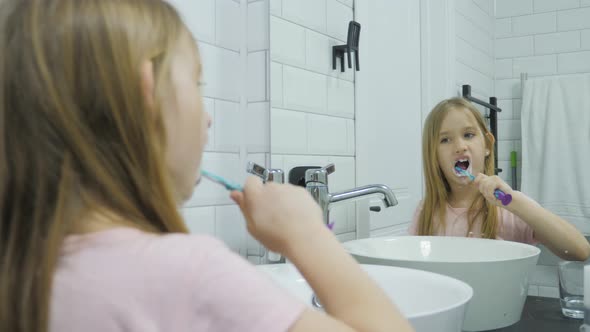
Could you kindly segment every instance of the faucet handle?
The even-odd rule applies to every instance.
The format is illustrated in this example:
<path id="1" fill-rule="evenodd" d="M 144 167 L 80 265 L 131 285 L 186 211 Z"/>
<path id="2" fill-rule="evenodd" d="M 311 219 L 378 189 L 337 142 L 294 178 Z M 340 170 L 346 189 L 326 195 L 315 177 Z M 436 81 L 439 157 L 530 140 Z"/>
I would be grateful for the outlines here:
<path id="1" fill-rule="evenodd" d="M 265 183 L 268 182 L 284 183 L 284 172 L 280 169 L 268 169 L 262 166 L 252 162 L 248 162 L 247 166 L 246 171 L 261 178 Z"/>
<path id="2" fill-rule="evenodd" d="M 328 175 L 333 173 L 334 171 L 335 173 L 335 165 L 332 163 L 331 163 L 321 169 L 324 170 Z"/>
<path id="3" fill-rule="evenodd" d="M 268 169 L 253 162 L 248 162 L 246 169 L 246 172 L 250 173 L 259 177 L 265 182 L 268 178 Z"/>
<path id="4" fill-rule="evenodd" d="M 323 184 L 326 185 L 328 184 L 328 175 L 333 173 L 335 170 L 335 165 L 332 163 L 322 168 L 316 169 L 308 169 L 305 174 L 305 182 L 306 184 L 310 182 L 318 182 Z"/>

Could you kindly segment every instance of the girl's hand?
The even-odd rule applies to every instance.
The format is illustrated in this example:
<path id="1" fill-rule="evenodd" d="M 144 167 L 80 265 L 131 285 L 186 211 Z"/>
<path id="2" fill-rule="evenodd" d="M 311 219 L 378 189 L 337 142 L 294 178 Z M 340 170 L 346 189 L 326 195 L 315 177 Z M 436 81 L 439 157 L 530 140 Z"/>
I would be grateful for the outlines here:
<path id="1" fill-rule="evenodd" d="M 497 206 L 504 207 L 501 202 L 495 197 L 494 192 L 496 189 L 500 189 L 506 194 L 513 194 L 513 189 L 507 184 L 499 177 L 495 175 L 493 176 L 488 176 L 480 172 L 476 177 L 473 183 L 478 189 L 485 199 L 492 204 Z"/>
<path id="2" fill-rule="evenodd" d="M 246 219 L 248 232 L 270 250 L 286 255 L 286 251 L 295 244 L 303 243 L 309 239 L 311 235 L 327 231 L 329 229 L 323 225 L 321 209 L 311 196 L 304 188 L 286 184 L 267 183 L 263 185 L 259 178 L 251 176 L 246 180 L 243 192 L 234 191 L 229 195 L 239 206 Z"/>

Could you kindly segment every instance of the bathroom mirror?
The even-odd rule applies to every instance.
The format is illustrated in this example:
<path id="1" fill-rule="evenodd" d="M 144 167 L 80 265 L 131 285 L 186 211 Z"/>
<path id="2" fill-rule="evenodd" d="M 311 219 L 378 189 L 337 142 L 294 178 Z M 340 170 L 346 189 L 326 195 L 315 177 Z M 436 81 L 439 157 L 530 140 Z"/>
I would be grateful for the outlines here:
<path id="1" fill-rule="evenodd" d="M 534 80 L 555 77 L 569 77 L 590 73 L 588 54 L 590 47 L 590 13 L 587 1 L 577 2 L 466 0 L 396 0 L 270 0 L 270 28 L 271 166 L 289 171 L 294 166 L 323 166 L 334 162 L 337 171 L 329 177 L 331 192 L 373 183 L 383 183 L 393 188 L 399 202 L 397 207 L 369 213 L 369 207 L 379 203 L 372 201 L 345 205 L 332 212 L 336 233 L 342 241 L 360 237 L 405 234 L 417 203 L 422 197 L 421 132 L 422 123 L 434 105 L 443 99 L 462 95 L 462 85 L 470 85 L 474 97 L 486 101 L 495 96 L 502 111 L 498 113 L 497 138 L 499 176 L 516 189 L 520 189 L 522 177 L 523 134 L 522 129 L 523 85 Z M 543 249 L 528 292 L 533 295 L 558 297 L 556 256 Z M 360 72 L 345 65 L 345 72 L 340 71 L 340 59 L 332 68 L 332 46 L 346 43 L 349 20 L 360 22 Z M 584 233 L 590 233 L 590 186 L 586 183 L 578 193 L 586 205 L 566 217 Z M 572 161 L 568 169 L 584 168 L 585 163 Z M 588 109 L 580 106 L 580 119 L 587 119 Z M 575 155 L 588 148 L 589 141 L 577 147 Z M 516 170 L 511 165 L 512 151 L 516 153 Z M 478 106 L 483 115 L 489 111 Z M 540 162 L 539 169 L 548 167 Z"/>

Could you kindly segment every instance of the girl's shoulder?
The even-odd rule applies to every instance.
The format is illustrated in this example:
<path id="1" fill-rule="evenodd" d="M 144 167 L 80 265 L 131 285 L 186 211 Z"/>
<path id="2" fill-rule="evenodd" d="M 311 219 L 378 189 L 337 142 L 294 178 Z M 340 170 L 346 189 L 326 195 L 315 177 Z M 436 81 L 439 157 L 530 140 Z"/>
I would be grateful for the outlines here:
<path id="1" fill-rule="evenodd" d="M 157 235 L 130 229 L 114 229 L 104 233 L 67 239 L 54 276 L 52 300 L 54 326 L 63 327 L 79 326 L 81 331 L 91 315 L 92 321 L 101 322 L 93 331 L 113 330 L 109 324 L 131 327 L 125 330 L 145 330 L 145 323 L 150 322 L 167 331 L 187 330 L 189 326 L 195 330 L 244 331 L 261 331 L 286 330 L 306 306 L 272 283 L 270 279 L 241 256 L 233 251 L 220 240 L 208 234 L 173 234 Z"/>
<path id="2" fill-rule="evenodd" d="M 199 275 L 207 274 L 211 260 L 224 260 L 233 262 L 240 258 L 234 253 L 220 240 L 208 234 L 184 234 L 178 233 L 156 234 L 144 232 L 136 229 L 121 227 L 89 234 L 68 236 L 64 242 L 57 268 L 60 273 L 60 267 L 67 266 L 69 269 L 62 272 L 71 272 L 75 270 L 83 274 L 92 273 L 100 275 L 105 271 L 109 271 L 102 280 L 132 280 L 137 277 L 154 282 L 169 281 L 179 281 L 183 275 L 194 273 L 195 269 L 200 271 Z"/>

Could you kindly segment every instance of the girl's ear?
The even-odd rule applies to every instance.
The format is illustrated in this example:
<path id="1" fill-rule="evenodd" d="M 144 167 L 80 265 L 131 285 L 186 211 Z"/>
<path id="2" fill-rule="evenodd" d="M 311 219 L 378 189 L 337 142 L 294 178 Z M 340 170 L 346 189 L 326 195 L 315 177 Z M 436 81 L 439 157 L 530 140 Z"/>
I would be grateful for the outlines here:
<path id="1" fill-rule="evenodd" d="M 486 132 L 485 136 L 488 138 L 489 146 L 486 141 L 486 151 L 485 155 L 486 157 L 489 156 L 490 152 L 490 150 L 494 147 L 495 139 L 492 133 L 488 132 Z"/>
<path id="2" fill-rule="evenodd" d="M 141 64 L 140 73 L 140 78 L 141 82 L 140 83 L 142 91 L 142 95 L 143 95 L 145 99 L 146 105 L 152 109 L 155 107 L 155 84 L 153 68 L 153 61 L 146 60 Z"/>
<path id="3" fill-rule="evenodd" d="M 492 147 L 495 142 L 495 138 L 492 133 L 488 132 L 485 133 L 487 134 L 485 134 L 491 142 Z"/>

